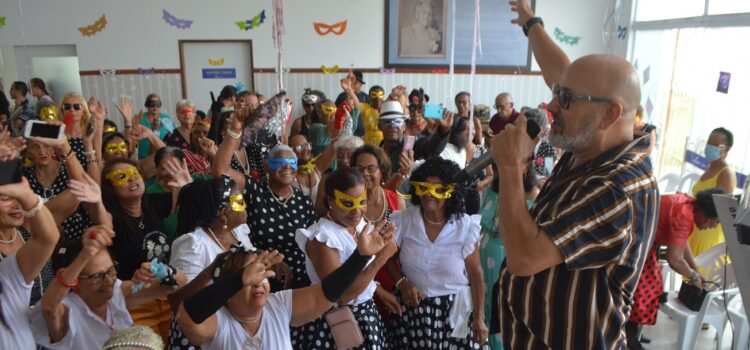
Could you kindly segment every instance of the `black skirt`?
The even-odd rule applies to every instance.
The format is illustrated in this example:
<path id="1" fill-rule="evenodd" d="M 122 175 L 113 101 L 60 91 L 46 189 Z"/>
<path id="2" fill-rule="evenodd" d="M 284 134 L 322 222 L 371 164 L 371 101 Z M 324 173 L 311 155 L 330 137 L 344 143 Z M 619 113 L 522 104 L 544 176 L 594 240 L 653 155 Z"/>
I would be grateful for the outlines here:
<path id="1" fill-rule="evenodd" d="M 351 349 L 356 350 L 383 350 L 390 349 L 386 334 L 385 328 L 373 299 L 371 299 L 363 303 L 350 307 L 354 316 L 358 323 L 361 332 L 365 342 L 361 346 Z M 292 330 L 291 338 L 295 349 L 308 349 L 312 350 L 325 349 L 337 349 L 324 316 L 314 321 Z M 304 334 L 304 337 L 294 333 L 301 330 Z M 304 338 L 304 344 L 299 343 L 299 338 Z"/>

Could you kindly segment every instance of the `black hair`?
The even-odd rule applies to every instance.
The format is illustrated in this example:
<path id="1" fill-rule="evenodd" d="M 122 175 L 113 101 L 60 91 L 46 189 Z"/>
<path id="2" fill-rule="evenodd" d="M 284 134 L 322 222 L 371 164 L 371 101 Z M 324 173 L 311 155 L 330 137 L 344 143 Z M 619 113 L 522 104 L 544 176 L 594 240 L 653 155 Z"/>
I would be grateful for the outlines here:
<path id="1" fill-rule="evenodd" d="M 377 90 L 385 91 L 383 87 L 379 85 L 374 85 L 369 89 L 369 93 L 370 92 Z"/>
<path id="2" fill-rule="evenodd" d="M 718 217 L 717 210 L 712 196 L 715 194 L 726 194 L 723 190 L 719 188 L 710 188 L 697 193 L 695 200 L 693 204 L 696 209 L 700 211 L 709 219 L 714 219 Z"/>
<path id="3" fill-rule="evenodd" d="M 363 154 L 367 154 L 371 155 L 375 157 L 378 163 L 381 174 L 381 180 L 385 181 L 390 178 L 391 166 L 391 162 L 389 158 L 383 149 L 369 144 L 366 144 L 355 149 L 351 156 L 350 161 L 350 166 L 353 167 L 355 166 L 357 158 Z"/>
<path id="4" fill-rule="evenodd" d="M 107 211 L 112 215 L 115 225 L 124 221 L 125 225 L 134 232 L 138 232 L 139 230 L 136 223 L 132 220 L 121 220 L 128 217 L 116 195 L 114 187 L 111 182 L 105 178 L 106 174 L 111 173 L 116 165 L 123 164 L 127 164 L 138 168 L 138 164 L 134 161 L 130 159 L 118 158 L 106 162 L 102 170 L 101 193 L 102 201 Z M 148 203 L 148 196 L 144 193 L 141 198 L 141 207 L 144 219 L 148 216 L 151 222 L 159 222 L 163 219 L 156 214 L 150 207 Z M 115 226 L 115 229 L 119 231 L 119 227 Z"/>
<path id="5" fill-rule="evenodd" d="M 102 144 L 102 148 L 101 152 L 105 153 L 106 145 L 109 143 L 116 137 L 120 138 L 125 142 L 129 149 L 130 143 L 129 145 L 129 141 L 122 133 L 118 132 L 114 132 L 110 133 L 106 133 L 103 138 Z"/>
<path id="6" fill-rule="evenodd" d="M 184 160 L 184 151 L 178 148 L 169 146 L 158 149 L 155 153 L 154 158 L 154 163 L 157 167 L 165 157 L 170 156 L 174 157 L 180 160 L 180 161 Z"/>
<path id="7" fill-rule="evenodd" d="M 225 85 L 222 89 L 219 96 L 219 100 L 221 101 L 230 99 L 233 97 L 237 98 L 237 90 L 235 86 L 229 85 Z"/>
<path id="8" fill-rule="evenodd" d="M 411 181 L 424 181 L 429 177 L 438 177 L 443 183 L 447 184 L 452 183 L 454 176 L 461 170 L 455 162 L 438 157 L 434 157 L 427 160 L 412 173 L 411 177 Z M 444 208 L 446 216 L 451 220 L 456 219 L 466 213 L 466 193 L 467 189 L 459 182 L 450 198 L 447 199 Z M 409 192 L 412 204 L 417 205 L 421 205 L 421 198 L 417 195 L 413 186 L 411 186 Z"/>
<path id="9" fill-rule="evenodd" d="M 103 122 L 105 130 L 106 129 L 112 127 L 114 127 L 116 131 L 117 129 L 117 125 L 113 121 L 109 119 L 105 119 Z M 104 134 L 108 134 L 110 133 L 106 133 Z"/>
<path id="10" fill-rule="evenodd" d="M 335 107 L 335 102 L 330 100 L 326 98 L 322 98 L 321 100 L 316 103 L 311 113 L 313 121 L 316 123 L 320 123 L 321 117 L 320 119 L 320 114 L 322 114 L 322 106 L 327 103 L 332 103 Z"/>
<path id="11" fill-rule="evenodd" d="M 9 119 L 10 115 L 10 111 L 9 109 L 10 105 L 10 102 L 4 92 L 5 91 L 0 91 L 0 115 L 6 115 Z"/>
<path id="12" fill-rule="evenodd" d="M 719 133 L 725 136 L 726 142 L 726 146 L 730 149 L 733 145 L 733 134 L 728 129 L 721 127 L 712 130 L 712 133 Z"/>
<path id="13" fill-rule="evenodd" d="M 53 255 L 51 259 L 51 266 L 53 271 L 57 271 L 61 268 L 67 268 L 77 257 L 83 249 L 82 240 L 80 239 L 74 239 L 70 240 L 64 241 Z"/>
<path id="14" fill-rule="evenodd" d="M 30 84 L 32 87 L 36 87 L 40 89 L 45 95 L 49 95 L 49 93 L 46 88 L 46 84 L 45 83 L 41 78 L 35 77 L 30 80 Z"/>
<path id="15" fill-rule="evenodd" d="M 454 99 L 454 103 L 457 103 L 459 98 L 464 95 L 465 95 L 470 97 L 470 93 L 465 91 L 462 91 L 457 94 L 456 94 Z"/>
<path id="16" fill-rule="evenodd" d="M 159 95 L 155 93 L 152 93 L 148 94 L 145 100 L 146 102 L 153 99 L 156 99 L 161 102 L 161 99 Z"/>
<path id="17" fill-rule="evenodd" d="M 177 220 L 178 224 L 177 231 L 178 236 L 194 231 L 198 227 L 207 228 L 220 212 L 224 193 L 228 190 L 232 190 L 235 186 L 235 182 L 230 179 L 225 183 L 224 178 L 214 178 L 210 180 L 198 179 L 189 184 L 184 186 L 180 191 L 177 202 Z"/>
<path id="18" fill-rule="evenodd" d="M 534 168 L 533 164 L 529 164 L 527 169 L 523 176 L 523 182 L 524 192 L 527 193 L 531 191 L 534 187 L 538 187 L 539 182 L 536 176 L 536 172 Z"/>
<path id="19" fill-rule="evenodd" d="M 21 81 L 16 81 L 11 84 L 10 90 L 19 90 L 24 96 L 28 95 L 29 90 L 28 86 L 25 82 Z"/>
<path id="20" fill-rule="evenodd" d="M 348 168 L 340 168 L 334 171 L 327 177 L 325 185 L 325 199 L 324 206 L 328 207 L 327 197 L 334 197 L 334 191 L 337 190 L 344 192 L 358 185 L 364 185 L 365 181 L 361 173 L 352 167 Z"/>
<path id="21" fill-rule="evenodd" d="M 197 118 L 204 119 L 207 117 L 204 111 L 200 110 L 196 110 L 195 114 Z"/>

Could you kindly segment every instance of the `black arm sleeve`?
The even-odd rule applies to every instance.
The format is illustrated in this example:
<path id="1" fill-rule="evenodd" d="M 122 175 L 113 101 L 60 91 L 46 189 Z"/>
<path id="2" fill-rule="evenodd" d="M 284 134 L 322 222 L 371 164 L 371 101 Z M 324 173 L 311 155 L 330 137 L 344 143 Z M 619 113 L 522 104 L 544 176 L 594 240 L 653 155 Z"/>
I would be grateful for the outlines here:
<path id="1" fill-rule="evenodd" d="M 184 307 L 188 315 L 194 323 L 198 324 L 202 323 L 208 318 L 215 313 L 233 296 L 243 288 L 242 277 L 244 269 L 211 284 L 193 295 L 184 302 Z"/>
<path id="2" fill-rule="evenodd" d="M 450 132 L 446 133 L 445 135 L 441 135 L 439 128 L 429 136 L 421 139 L 416 142 L 414 148 L 414 160 L 423 159 L 428 159 L 434 156 L 439 156 L 446 146 L 449 138 Z"/>
<path id="3" fill-rule="evenodd" d="M 338 301 L 344 293 L 355 281 L 358 276 L 370 260 L 371 256 L 363 256 L 355 249 L 354 253 L 338 268 L 332 272 L 321 281 L 321 285 L 325 298 L 335 304 Z"/>

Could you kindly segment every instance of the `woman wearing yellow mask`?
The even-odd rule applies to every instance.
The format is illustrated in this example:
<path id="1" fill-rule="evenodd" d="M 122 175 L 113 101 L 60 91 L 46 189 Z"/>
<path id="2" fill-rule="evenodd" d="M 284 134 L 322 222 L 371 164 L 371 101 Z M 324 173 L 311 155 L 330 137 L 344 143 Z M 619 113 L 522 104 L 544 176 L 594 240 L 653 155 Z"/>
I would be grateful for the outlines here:
<path id="1" fill-rule="evenodd" d="M 344 103 L 337 107 L 334 102 L 324 99 L 317 103 L 314 112 L 319 121 L 311 126 L 308 139 L 312 147 L 313 156 L 316 156 L 324 151 L 329 146 L 333 139 L 340 135 L 352 135 L 357 126 L 360 112 L 360 103 L 351 85 L 350 79 L 345 78 L 340 80 L 342 88 L 347 94 L 349 98 L 345 101 L 351 109 L 350 118 L 352 122 L 350 128 L 346 128 L 347 124 L 337 125 L 337 121 L 343 114 L 346 107 Z"/>

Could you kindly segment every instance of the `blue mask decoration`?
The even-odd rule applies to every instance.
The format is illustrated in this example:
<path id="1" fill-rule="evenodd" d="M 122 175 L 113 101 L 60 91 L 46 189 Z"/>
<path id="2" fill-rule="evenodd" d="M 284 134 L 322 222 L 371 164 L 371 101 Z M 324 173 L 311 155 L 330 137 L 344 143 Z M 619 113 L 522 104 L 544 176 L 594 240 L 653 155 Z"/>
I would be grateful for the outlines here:
<path id="1" fill-rule="evenodd" d="M 292 168 L 296 170 L 298 169 L 297 163 L 297 159 L 293 158 L 268 158 L 267 160 L 269 168 L 272 171 L 278 170 L 288 164 Z"/>
<path id="2" fill-rule="evenodd" d="M 721 150 L 719 147 L 711 145 L 706 145 L 704 151 L 706 159 L 710 162 L 711 162 L 721 157 Z"/>

